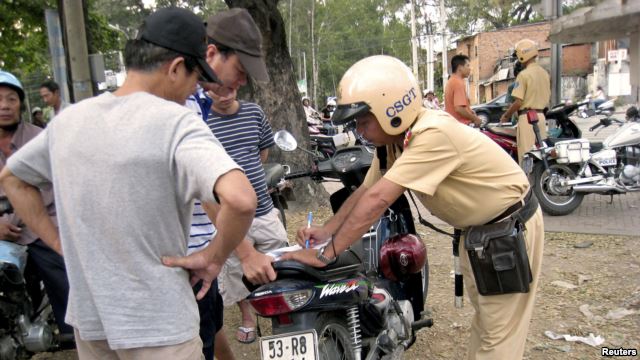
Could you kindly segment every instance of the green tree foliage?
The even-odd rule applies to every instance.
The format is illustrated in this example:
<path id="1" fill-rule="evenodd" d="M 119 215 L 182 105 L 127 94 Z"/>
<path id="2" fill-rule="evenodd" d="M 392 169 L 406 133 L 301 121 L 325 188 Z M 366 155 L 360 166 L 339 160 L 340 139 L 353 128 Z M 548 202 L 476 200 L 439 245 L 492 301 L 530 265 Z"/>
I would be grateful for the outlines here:
<path id="1" fill-rule="evenodd" d="M 46 8 L 57 8 L 57 0 L 5 0 L 0 2 L 0 49 L 0 67 L 16 73 L 24 77 L 34 74 L 51 74 L 50 56 L 48 46 L 46 23 L 44 14 Z M 107 19 L 94 11 L 92 7 L 92 0 L 88 1 L 88 17 L 86 21 L 87 36 L 89 41 L 89 49 L 91 53 L 105 52 L 117 50 L 119 46 L 118 41 L 119 33 L 108 27 Z M 78 41 L 78 39 L 72 39 L 69 41 Z"/>
<path id="2" fill-rule="evenodd" d="M 43 9 L 50 4 L 48 0 L 34 0 L 28 1 L 12 0 L 0 1 L 0 50 L 0 68 L 19 73 L 29 73 L 48 66 L 48 53 L 46 29 Z"/>
<path id="3" fill-rule="evenodd" d="M 314 16 L 315 44 L 311 43 L 311 0 L 296 0 L 291 3 L 291 11 L 289 11 L 290 1 L 279 1 L 279 7 L 285 21 L 287 32 L 291 21 L 291 55 L 294 65 L 294 71 L 299 78 L 303 78 L 303 51 L 306 56 L 307 77 L 310 89 L 312 85 L 311 47 L 316 45 L 316 55 L 318 59 L 319 85 L 318 107 L 323 107 L 326 97 L 335 95 L 340 78 L 353 63 L 365 57 L 378 54 L 385 54 L 397 57 L 409 64 L 411 60 L 411 36 L 408 6 L 404 0 L 334 0 L 316 1 Z"/>
<path id="4" fill-rule="evenodd" d="M 447 6 L 448 22 L 448 29 L 452 34 L 467 35 L 480 31 L 498 29 L 525 23 L 530 22 L 544 21 L 543 14 L 539 14 L 534 10 L 541 5 L 541 0 L 444 0 Z M 576 9 L 587 6 L 593 6 L 603 1 L 601 0 L 572 0 L 570 1 L 563 1 L 563 14 L 567 14 Z"/>
<path id="5" fill-rule="evenodd" d="M 534 11 L 533 6 L 539 4 L 541 0 L 445 0 L 448 10 L 448 30 L 455 34 L 467 35 L 479 31 L 498 29 L 528 22 L 539 21 L 543 18 Z"/>
<path id="6" fill-rule="evenodd" d="M 180 7 L 189 9 L 205 18 L 209 15 L 228 8 L 223 0 L 157 0 L 154 7 L 147 5 L 141 0 L 92 0 L 95 5 L 96 12 L 104 16 L 112 26 L 117 28 L 124 32 L 128 38 L 134 37 L 139 26 L 144 18 L 157 8 L 172 7 Z"/>

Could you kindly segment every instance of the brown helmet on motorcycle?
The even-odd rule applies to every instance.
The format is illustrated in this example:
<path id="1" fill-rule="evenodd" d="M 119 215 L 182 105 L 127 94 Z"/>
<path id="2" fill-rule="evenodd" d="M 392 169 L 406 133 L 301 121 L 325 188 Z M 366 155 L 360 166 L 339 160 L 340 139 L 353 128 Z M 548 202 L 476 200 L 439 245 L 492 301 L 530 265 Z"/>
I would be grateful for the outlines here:
<path id="1" fill-rule="evenodd" d="M 390 238 L 385 241 L 380 250 L 380 267 L 385 278 L 396 281 L 403 280 L 409 275 L 420 272 L 425 265 L 427 256 L 426 247 L 420 238 L 413 234 L 400 234 Z"/>

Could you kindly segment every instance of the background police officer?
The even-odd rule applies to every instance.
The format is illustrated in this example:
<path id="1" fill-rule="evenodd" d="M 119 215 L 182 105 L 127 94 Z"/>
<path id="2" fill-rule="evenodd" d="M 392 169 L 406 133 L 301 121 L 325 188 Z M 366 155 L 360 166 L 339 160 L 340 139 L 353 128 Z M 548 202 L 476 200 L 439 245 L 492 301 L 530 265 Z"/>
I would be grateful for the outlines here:
<path id="1" fill-rule="evenodd" d="M 522 203 L 529 191 L 529 183 L 524 173 L 508 154 L 486 136 L 462 124 L 445 112 L 430 111 L 422 107 L 420 97 L 407 96 L 418 84 L 410 69 L 399 60 L 388 56 L 372 56 L 356 63 L 347 71 L 340 82 L 338 105 L 331 121 L 340 124 L 356 119 L 358 133 L 377 146 L 386 146 L 387 164 L 384 175 L 377 154 L 362 185 L 346 200 L 337 213 L 321 227 L 302 228 L 298 232 L 298 242 L 308 239 L 315 244 L 331 241 L 319 249 L 305 249 L 285 255 L 282 259 L 292 259 L 321 268 L 359 239 L 396 199 L 408 189 L 412 190 L 430 212 L 456 228 L 462 229 L 504 219 L 510 215 L 510 210 Z M 526 231 L 525 241 L 532 275 L 529 292 L 487 296 L 479 295 L 470 266 L 469 259 L 461 241 L 461 263 L 468 294 L 475 311 L 472 323 L 468 359 L 517 359 L 522 358 L 541 267 L 544 237 L 542 214 L 536 202 L 528 218 L 524 220 Z"/>
<path id="2" fill-rule="evenodd" d="M 536 61 L 538 53 L 537 45 L 532 40 L 524 39 L 515 44 L 515 55 L 524 68 L 518 75 L 511 95 L 516 99 L 509 108 L 501 117 L 500 122 L 504 123 L 510 121 L 512 113 L 518 112 L 517 142 L 518 160 L 521 165 L 524 154 L 532 149 L 536 142 L 532 126 L 527 120 L 527 111 L 532 110 L 537 111 L 538 124 L 542 138 L 546 138 L 546 128 L 543 110 L 548 104 L 550 99 L 550 78 L 548 74 Z"/>

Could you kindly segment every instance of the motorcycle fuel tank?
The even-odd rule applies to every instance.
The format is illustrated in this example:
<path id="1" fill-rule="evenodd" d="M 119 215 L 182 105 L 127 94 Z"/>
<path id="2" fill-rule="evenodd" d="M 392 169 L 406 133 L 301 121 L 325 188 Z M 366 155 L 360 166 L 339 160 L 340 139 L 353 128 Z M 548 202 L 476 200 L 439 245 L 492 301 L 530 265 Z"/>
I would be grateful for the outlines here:
<path id="1" fill-rule="evenodd" d="M 629 146 L 636 145 L 640 144 L 640 123 L 632 122 L 634 123 L 628 123 L 624 125 L 614 133 L 608 137 L 606 139 L 602 144 L 607 148 L 613 148 L 625 146 Z"/>

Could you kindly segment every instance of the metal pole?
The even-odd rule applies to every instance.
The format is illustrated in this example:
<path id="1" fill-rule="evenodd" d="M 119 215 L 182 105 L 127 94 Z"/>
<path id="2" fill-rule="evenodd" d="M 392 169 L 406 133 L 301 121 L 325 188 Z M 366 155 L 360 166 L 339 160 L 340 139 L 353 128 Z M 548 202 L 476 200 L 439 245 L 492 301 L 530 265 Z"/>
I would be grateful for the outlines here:
<path id="1" fill-rule="evenodd" d="M 444 91 L 448 77 L 448 63 L 447 50 L 448 46 L 447 27 L 447 17 L 444 0 L 440 0 L 440 19 L 442 35 L 442 87 L 443 91 Z"/>
<path id="2" fill-rule="evenodd" d="M 290 0 L 289 5 L 289 23 L 288 40 L 288 44 L 289 54 L 291 57 L 291 53 L 292 25 L 293 19 L 292 8 L 292 4 L 293 0 Z"/>
<path id="3" fill-rule="evenodd" d="M 306 57 L 306 52 L 302 52 L 303 58 L 303 76 L 305 84 L 307 94 L 305 95 L 309 96 L 309 89 L 307 81 L 307 76 Z M 315 98 L 314 100 L 313 99 L 315 105 Z"/>
<path id="4" fill-rule="evenodd" d="M 89 63 L 87 40 L 85 29 L 83 6 L 82 0 L 63 0 L 65 27 L 68 39 L 74 40 L 68 42 L 68 50 L 74 98 L 76 102 L 93 96 L 93 93 Z"/>
<path id="5" fill-rule="evenodd" d="M 433 44 L 433 37 L 432 24 L 430 20 L 428 23 L 428 39 L 427 62 L 427 82 L 428 86 L 427 87 L 433 91 L 435 91 L 434 86 L 434 67 Z"/>
<path id="6" fill-rule="evenodd" d="M 71 102 L 71 98 L 69 92 L 65 54 L 65 50 L 63 44 L 62 28 L 61 27 L 59 13 L 53 9 L 45 9 L 45 16 L 50 54 L 51 55 L 54 79 L 58 84 L 60 88 L 61 98 L 67 102 Z"/>
<path id="7" fill-rule="evenodd" d="M 415 10 L 415 0 L 411 0 L 410 4 L 411 10 L 410 8 L 411 20 L 411 36 L 412 58 L 412 68 L 414 76 L 418 79 L 418 50 L 416 25 Z"/>
<path id="8" fill-rule="evenodd" d="M 554 106 L 562 102 L 562 43 L 553 43 L 551 46 L 551 81 L 552 85 L 551 94 L 551 106 Z M 562 0 L 553 0 L 552 5 L 552 19 L 556 19 L 562 15 Z"/>

